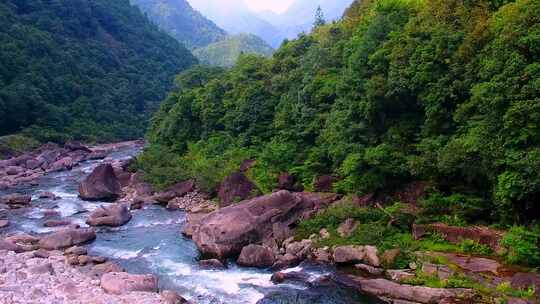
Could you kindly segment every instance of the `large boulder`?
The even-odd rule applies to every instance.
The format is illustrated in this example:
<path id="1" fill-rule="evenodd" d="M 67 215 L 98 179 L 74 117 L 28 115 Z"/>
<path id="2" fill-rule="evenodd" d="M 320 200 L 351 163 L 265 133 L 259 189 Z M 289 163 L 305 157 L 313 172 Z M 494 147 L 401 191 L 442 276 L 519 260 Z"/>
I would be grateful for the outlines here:
<path id="1" fill-rule="evenodd" d="M 98 208 L 92 212 L 86 222 L 89 226 L 105 226 L 116 227 L 121 226 L 125 224 L 130 220 L 131 220 L 132 216 L 127 204 L 116 204 L 111 206 L 103 207 Z"/>
<path id="2" fill-rule="evenodd" d="M 68 228 L 50 234 L 43 237 L 39 240 L 39 247 L 43 249 L 50 250 L 55 250 L 62 249 L 85 243 L 92 240 L 96 239 L 96 234 L 93 228 L 78 229 L 74 228 Z"/>
<path id="3" fill-rule="evenodd" d="M 178 183 L 168 188 L 163 192 L 157 193 L 154 195 L 154 199 L 159 202 L 165 204 L 175 198 L 182 197 L 187 194 L 195 190 L 195 182 L 192 180 L 182 182 Z"/>
<path id="4" fill-rule="evenodd" d="M 269 267 L 273 265 L 275 260 L 275 255 L 272 249 L 265 246 L 251 244 L 243 248 L 237 261 L 238 264 L 242 266 L 253 267 L 265 268 Z"/>
<path id="5" fill-rule="evenodd" d="M 158 280 L 156 276 L 152 275 L 140 275 L 130 274 L 123 272 L 111 272 L 109 273 L 105 273 L 101 278 L 100 286 L 108 293 L 120 295 L 125 294 L 131 292 L 158 292 Z"/>
<path id="6" fill-rule="evenodd" d="M 121 192 L 120 184 L 112 166 L 109 164 L 102 164 L 95 168 L 93 172 L 79 185 L 79 193 L 81 198 L 85 200 L 115 200 L 120 196 Z"/>
<path id="7" fill-rule="evenodd" d="M 327 206 L 338 198 L 336 195 L 311 193 L 293 193 L 286 191 L 281 191 L 268 195 L 259 197 L 217 210 L 202 218 L 196 226 L 190 227 L 190 231 L 197 246 L 203 255 L 220 259 L 238 255 L 244 246 L 265 242 L 274 239 L 280 242 L 291 236 L 291 229 L 301 219 L 310 217 L 322 208 Z"/>
<path id="8" fill-rule="evenodd" d="M 260 194 L 260 192 L 256 186 L 245 174 L 241 172 L 237 172 L 232 174 L 225 178 L 219 186 L 218 192 L 218 196 L 220 203 L 220 207 L 224 207 L 229 206 L 234 203 L 242 201 L 251 198 L 256 195 Z"/>

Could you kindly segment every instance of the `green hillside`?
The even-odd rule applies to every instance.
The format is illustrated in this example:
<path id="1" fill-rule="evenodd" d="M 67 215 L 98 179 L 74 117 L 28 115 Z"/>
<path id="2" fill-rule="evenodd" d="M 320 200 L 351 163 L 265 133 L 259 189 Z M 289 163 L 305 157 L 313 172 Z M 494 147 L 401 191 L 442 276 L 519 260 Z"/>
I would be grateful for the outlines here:
<path id="1" fill-rule="evenodd" d="M 186 0 L 131 0 L 131 3 L 137 6 L 155 23 L 163 30 L 172 36 L 187 47 L 191 49 L 205 46 L 214 42 L 224 39 L 227 35 L 225 31 L 220 28 L 197 11 L 193 9 Z"/>
<path id="2" fill-rule="evenodd" d="M 56 1 L 34 0 L 6 0 L 0 3 L 0 118 L 0 135 L 23 132 L 42 140 L 64 140 L 68 138 L 77 138 L 91 140 L 107 140 L 139 137 L 143 134 L 148 116 L 169 89 L 174 75 L 195 63 L 196 59 L 176 41 L 160 31 L 126 0 L 62 0 Z"/>
<path id="3" fill-rule="evenodd" d="M 270 56 L 274 51 L 267 43 L 257 36 L 250 34 L 239 34 L 230 36 L 221 41 L 213 43 L 205 47 L 194 50 L 194 54 L 199 60 L 203 64 L 214 66 L 231 67 L 235 64 L 238 58 L 242 54 L 256 54 L 264 56 Z"/>
<path id="4" fill-rule="evenodd" d="M 258 161 L 248 174 L 264 192 L 275 188 L 279 172 L 292 173 L 307 189 L 311 189 L 315 176 L 332 174 L 338 178 L 334 191 L 360 195 L 393 191 L 412 181 L 427 181 L 432 186 L 425 204 L 428 220 L 453 224 L 529 222 L 540 217 L 540 66 L 540 2 L 535 0 L 498 1 L 426 0 L 365 0 L 356 2 L 348 11 L 343 21 L 318 27 L 313 33 L 285 43 L 270 59 L 244 55 L 231 71 L 198 68 L 178 77 L 179 88 L 167 98 L 154 118 L 148 137 L 151 145 L 141 158 L 140 166 L 155 184 L 167 184 L 183 178 L 195 178 L 208 189 L 213 189 L 221 177 L 237 169 L 243 159 L 253 158 Z"/>

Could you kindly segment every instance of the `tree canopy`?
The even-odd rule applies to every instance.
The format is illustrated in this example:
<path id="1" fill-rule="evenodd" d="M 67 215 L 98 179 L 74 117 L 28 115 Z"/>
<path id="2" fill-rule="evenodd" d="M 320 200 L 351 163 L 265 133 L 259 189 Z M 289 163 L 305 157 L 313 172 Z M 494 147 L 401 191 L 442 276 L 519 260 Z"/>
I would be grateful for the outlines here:
<path id="1" fill-rule="evenodd" d="M 540 216 L 540 37 L 540 2 L 533 0 L 500 1 L 432 0 L 366 0 L 354 2 L 341 21 L 318 26 L 312 33 L 284 43 L 270 59 L 249 55 L 243 56 L 231 71 L 200 68 L 179 76 L 177 89 L 170 94 L 154 117 L 148 136 L 151 146 L 142 157 L 140 165 L 157 184 L 187 177 L 201 177 L 192 168 L 197 162 L 186 163 L 186 157 L 197 155 L 201 162 L 219 159 L 225 162 L 239 164 L 234 158 L 254 157 L 258 161 L 249 173 L 262 190 L 271 191 L 276 184 L 278 174 L 285 171 L 295 175 L 309 190 L 316 176 L 328 174 L 338 177 L 336 191 L 361 195 L 394 189 L 412 181 L 429 181 L 433 186 L 430 197 L 451 202 L 462 220 L 505 223 L 529 221 Z M 207 152 L 210 146 L 218 152 Z"/>
<path id="2" fill-rule="evenodd" d="M 172 38 L 161 32 L 144 17 L 137 8 L 132 7 L 127 0 L 110 1 L 106 0 L 7 0 L 0 3 L 0 118 L 0 135 L 23 132 L 39 139 L 60 141 L 70 138 L 90 140 L 107 140 L 140 137 L 144 132 L 148 116 L 171 87 L 174 75 L 196 63 L 196 59 L 183 47 Z"/>

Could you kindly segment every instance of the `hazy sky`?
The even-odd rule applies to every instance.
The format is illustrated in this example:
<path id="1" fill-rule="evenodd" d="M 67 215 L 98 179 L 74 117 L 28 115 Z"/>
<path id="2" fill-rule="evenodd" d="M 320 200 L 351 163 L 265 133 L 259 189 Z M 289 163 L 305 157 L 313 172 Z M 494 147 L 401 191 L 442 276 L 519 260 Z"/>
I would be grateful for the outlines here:
<path id="1" fill-rule="evenodd" d="M 295 0 L 244 0 L 245 3 L 252 9 L 258 11 L 267 10 L 271 10 L 278 13 L 284 12 L 294 1 Z"/>

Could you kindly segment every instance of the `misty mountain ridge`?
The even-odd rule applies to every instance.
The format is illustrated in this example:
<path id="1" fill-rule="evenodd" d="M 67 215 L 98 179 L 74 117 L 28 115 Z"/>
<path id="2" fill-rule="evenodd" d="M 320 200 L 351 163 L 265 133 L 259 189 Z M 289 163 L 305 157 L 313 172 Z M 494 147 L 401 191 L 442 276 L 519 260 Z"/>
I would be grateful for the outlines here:
<path id="1" fill-rule="evenodd" d="M 219 1 L 219 5 L 216 5 L 216 1 L 208 0 L 189 0 L 192 6 L 229 33 L 236 34 L 245 32 L 257 35 L 263 39 L 273 47 L 277 47 L 282 43 L 284 39 L 290 39 L 295 38 L 300 32 L 310 32 L 317 7 L 320 5 L 327 21 L 336 20 L 340 18 L 345 10 L 354 0 L 296 0 L 284 13 L 280 14 L 270 11 L 255 12 L 250 9 L 243 0 L 227 0 Z"/>

